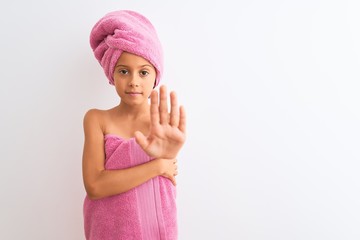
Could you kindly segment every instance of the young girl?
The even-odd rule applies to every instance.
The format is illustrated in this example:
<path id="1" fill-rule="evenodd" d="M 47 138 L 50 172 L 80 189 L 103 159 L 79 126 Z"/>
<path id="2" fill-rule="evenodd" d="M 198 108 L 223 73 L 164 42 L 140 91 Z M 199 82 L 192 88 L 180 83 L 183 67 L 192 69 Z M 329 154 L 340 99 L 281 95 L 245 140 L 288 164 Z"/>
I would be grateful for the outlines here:
<path id="1" fill-rule="evenodd" d="M 109 81 L 113 85 L 120 99 L 120 104 L 108 110 L 91 109 L 85 114 L 84 121 L 85 139 L 83 157 L 83 178 L 87 195 L 84 202 L 84 225 L 86 239 L 96 240 L 119 239 L 151 240 L 164 239 L 177 239 L 177 227 L 175 197 L 175 190 L 177 170 L 177 155 L 185 140 L 185 113 L 183 107 L 179 107 L 175 92 L 170 92 L 171 109 L 169 114 L 167 102 L 167 94 L 165 86 L 160 86 L 160 101 L 157 90 L 153 90 L 159 83 L 163 69 L 163 59 L 161 46 L 154 28 L 147 18 L 135 12 L 124 10 L 109 13 L 99 20 L 93 28 L 90 37 L 90 43 L 96 57 L 102 66 Z"/>

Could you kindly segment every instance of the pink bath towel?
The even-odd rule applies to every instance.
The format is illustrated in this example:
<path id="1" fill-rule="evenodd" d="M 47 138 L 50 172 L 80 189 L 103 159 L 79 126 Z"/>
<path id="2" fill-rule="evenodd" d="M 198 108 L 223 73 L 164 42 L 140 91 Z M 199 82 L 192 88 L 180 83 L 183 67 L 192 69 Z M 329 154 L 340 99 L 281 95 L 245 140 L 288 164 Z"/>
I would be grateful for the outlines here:
<path id="1" fill-rule="evenodd" d="M 91 240 L 159 240 L 177 240 L 177 228 L 176 205 L 175 200 L 176 194 L 175 189 L 170 180 L 163 177 L 156 177 L 141 185 L 124 193 L 96 200 L 91 200 L 86 196 L 84 203 L 84 225 L 86 239 Z M 105 137 L 105 150 L 106 156 L 105 169 L 122 169 L 134 166 L 150 161 L 151 159 L 141 148 L 136 142 L 134 138 L 128 139 L 124 139 L 118 136 L 108 134 Z"/>

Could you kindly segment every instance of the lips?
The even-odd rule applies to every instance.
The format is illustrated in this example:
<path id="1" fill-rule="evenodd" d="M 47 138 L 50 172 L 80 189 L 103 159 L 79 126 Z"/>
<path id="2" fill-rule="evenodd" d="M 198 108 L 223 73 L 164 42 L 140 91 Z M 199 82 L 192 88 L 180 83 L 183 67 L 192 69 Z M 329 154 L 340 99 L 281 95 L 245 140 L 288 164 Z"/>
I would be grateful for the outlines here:
<path id="1" fill-rule="evenodd" d="M 142 94 L 142 92 L 135 92 L 132 91 L 128 92 L 124 92 L 127 94 L 131 96 L 137 96 Z"/>

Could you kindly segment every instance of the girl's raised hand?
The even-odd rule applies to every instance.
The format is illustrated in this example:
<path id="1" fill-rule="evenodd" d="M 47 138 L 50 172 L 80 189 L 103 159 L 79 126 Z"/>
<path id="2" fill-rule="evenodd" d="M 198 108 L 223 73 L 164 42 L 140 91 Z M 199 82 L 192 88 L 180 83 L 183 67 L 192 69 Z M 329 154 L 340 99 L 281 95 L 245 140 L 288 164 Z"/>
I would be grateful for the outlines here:
<path id="1" fill-rule="evenodd" d="M 137 142 L 148 155 L 157 158 L 164 158 L 171 159 L 175 158 L 185 141 L 186 121 L 185 111 L 183 107 L 178 107 L 177 98 L 175 92 L 170 93 L 171 110 L 169 116 L 167 100 L 167 92 L 165 86 L 160 86 L 160 102 L 159 104 L 158 93 L 155 89 L 151 94 L 151 103 L 150 107 L 151 121 L 150 131 L 148 136 L 144 136 L 140 131 L 135 132 L 135 137 Z"/>

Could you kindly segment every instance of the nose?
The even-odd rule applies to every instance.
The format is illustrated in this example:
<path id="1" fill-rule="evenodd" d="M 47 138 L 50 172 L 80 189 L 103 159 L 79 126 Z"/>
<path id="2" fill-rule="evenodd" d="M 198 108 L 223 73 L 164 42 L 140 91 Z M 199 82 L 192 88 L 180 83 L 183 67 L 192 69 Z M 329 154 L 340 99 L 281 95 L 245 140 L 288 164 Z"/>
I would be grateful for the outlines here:
<path id="1" fill-rule="evenodd" d="M 129 86 L 132 87 L 139 87 L 139 83 L 137 78 L 135 77 L 137 76 L 133 76 L 130 82 L 129 81 Z"/>
<path id="2" fill-rule="evenodd" d="M 131 82 L 130 81 L 129 86 L 134 87 L 139 87 L 139 84 L 137 83 Z"/>

